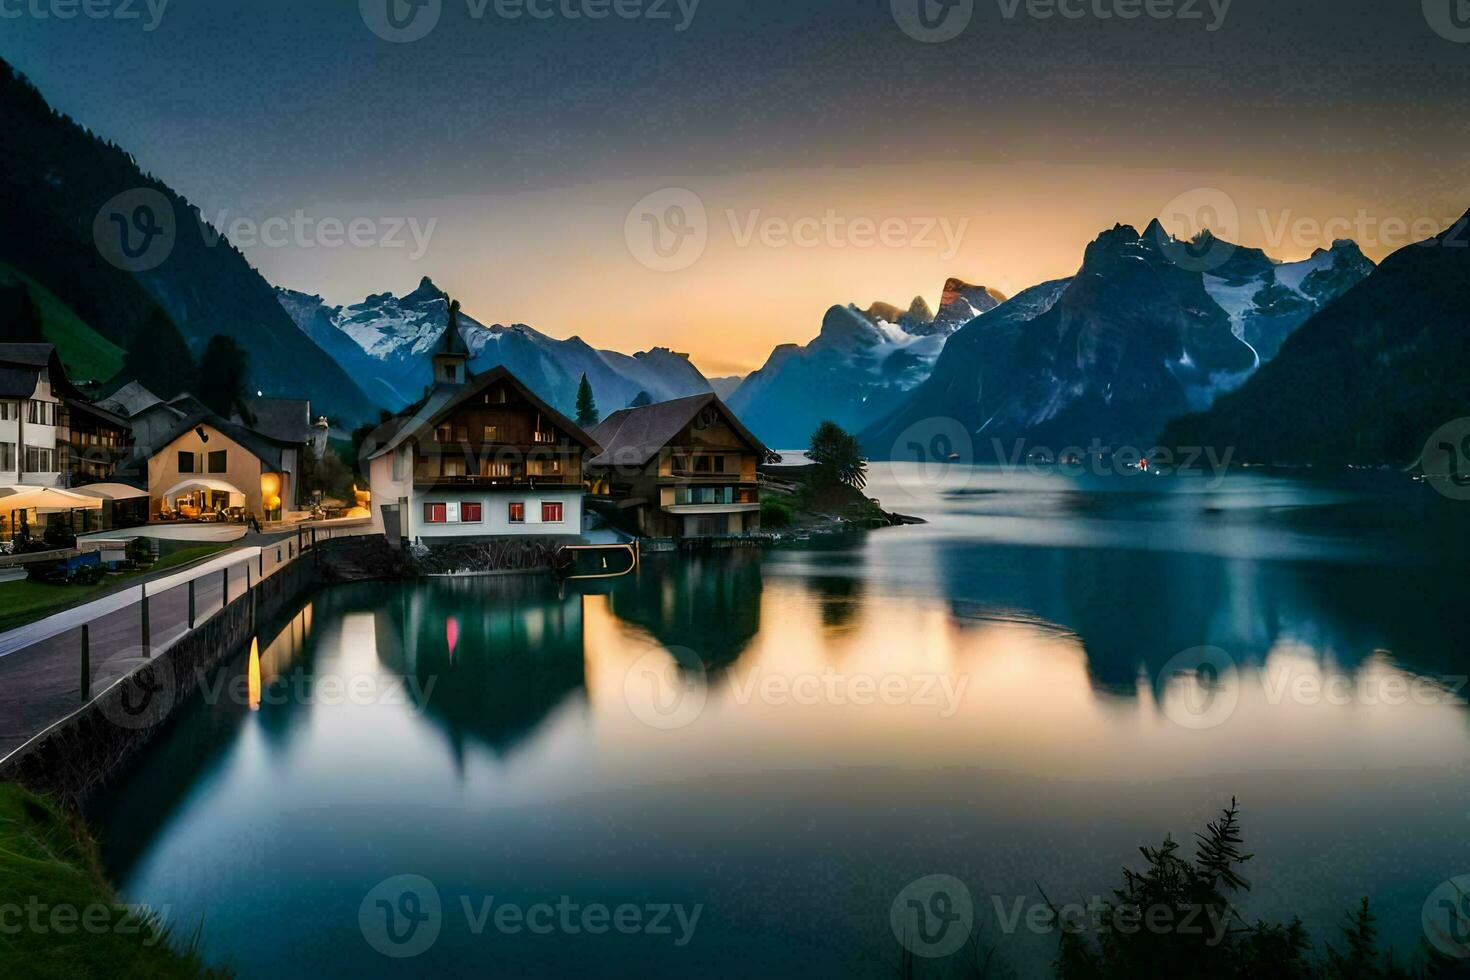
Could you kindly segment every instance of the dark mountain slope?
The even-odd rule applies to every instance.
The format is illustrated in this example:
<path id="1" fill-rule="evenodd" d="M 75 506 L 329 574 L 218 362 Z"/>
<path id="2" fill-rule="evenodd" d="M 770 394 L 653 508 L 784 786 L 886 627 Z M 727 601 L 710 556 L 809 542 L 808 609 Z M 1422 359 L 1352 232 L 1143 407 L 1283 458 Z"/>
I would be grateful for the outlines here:
<path id="1" fill-rule="evenodd" d="M 5 62 L 0 61 L 0 132 L 5 132 L 6 162 L 0 173 L 0 259 L 23 271 L 72 307 L 82 319 L 118 346 L 131 350 L 148 324 L 157 330 L 157 312 L 162 309 L 197 357 L 214 334 L 232 336 L 250 356 L 249 386 L 272 396 L 310 397 L 316 409 L 348 424 L 374 416 L 374 406 L 340 366 L 295 325 L 276 301 L 273 290 L 229 242 L 207 226 L 190 203 L 141 169 L 130 155 L 52 110 L 37 91 Z M 158 262 L 120 263 L 108 234 L 117 235 L 127 226 L 133 246 L 159 242 Z M 150 225 L 175 228 L 171 249 L 167 236 L 148 238 L 138 231 L 136 205 L 151 198 L 162 212 L 145 215 Z"/>
<path id="2" fill-rule="evenodd" d="M 1234 446 L 1239 460 L 1261 462 L 1410 463 L 1417 459 L 1427 438 L 1442 425 L 1470 412 L 1470 220 L 1470 213 L 1436 238 L 1395 252 L 1371 275 L 1312 318 L 1285 342 L 1279 356 L 1236 392 L 1221 398 L 1209 412 L 1182 418 L 1164 430 L 1163 443 L 1170 446 Z"/>

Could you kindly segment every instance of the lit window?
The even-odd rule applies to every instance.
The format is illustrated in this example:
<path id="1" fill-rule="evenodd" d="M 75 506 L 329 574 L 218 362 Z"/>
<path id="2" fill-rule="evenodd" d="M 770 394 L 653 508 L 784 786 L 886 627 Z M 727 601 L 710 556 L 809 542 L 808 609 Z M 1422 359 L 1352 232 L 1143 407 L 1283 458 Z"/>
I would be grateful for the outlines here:
<path id="1" fill-rule="evenodd" d="M 484 441 L 488 443 L 492 443 L 500 441 L 499 426 L 487 425 L 484 428 Z"/>
<path id="2" fill-rule="evenodd" d="M 500 462 L 484 461 L 482 464 L 481 475 L 488 478 L 508 478 L 512 476 L 511 464 L 508 462 Z"/>
<path id="3" fill-rule="evenodd" d="M 563 523 L 565 519 L 564 510 L 564 504 L 559 502 L 542 502 L 542 522 L 552 524 Z"/>
<path id="4" fill-rule="evenodd" d="M 526 505 L 522 502 L 509 503 L 509 523 L 514 524 L 524 524 L 526 521 Z"/>
<path id="5" fill-rule="evenodd" d="M 453 441 L 453 430 L 451 426 L 446 425 L 437 427 L 435 434 L 436 441 L 443 444 L 449 443 Z"/>
<path id="6" fill-rule="evenodd" d="M 466 468 L 464 460 L 460 459 L 451 459 L 447 458 L 442 461 L 442 475 L 445 477 L 462 477 L 466 475 Z"/>
<path id="7" fill-rule="evenodd" d="M 424 516 L 425 522 L 429 524 L 443 524 L 447 523 L 447 505 L 443 503 L 425 503 Z"/>
<path id="8" fill-rule="evenodd" d="M 483 519 L 483 505 L 477 502 L 473 503 L 466 502 L 460 505 L 460 517 L 461 523 L 474 524 L 482 523 Z"/>

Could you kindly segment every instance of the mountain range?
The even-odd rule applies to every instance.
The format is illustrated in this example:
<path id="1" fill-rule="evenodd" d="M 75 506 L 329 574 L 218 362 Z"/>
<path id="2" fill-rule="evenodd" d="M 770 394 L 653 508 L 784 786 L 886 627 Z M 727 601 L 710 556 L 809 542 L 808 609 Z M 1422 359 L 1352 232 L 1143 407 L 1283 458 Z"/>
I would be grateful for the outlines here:
<path id="1" fill-rule="evenodd" d="M 761 369 L 749 376 L 729 398 L 730 407 L 770 446 L 801 447 L 823 421 L 830 420 L 855 431 L 897 409 L 907 394 L 926 379 L 950 337 L 965 324 L 1000 305 L 1006 298 L 996 291 L 951 278 L 945 285 L 939 314 L 933 312 L 923 298 L 916 298 L 906 310 L 880 302 L 863 310 L 854 305 L 834 306 L 825 315 L 818 337 L 805 346 L 779 345 Z"/>
<path id="2" fill-rule="evenodd" d="M 488 326 L 462 311 L 459 331 L 472 357 L 470 368 L 477 372 L 504 365 L 540 396 L 565 414 L 574 415 L 576 394 L 582 375 L 586 375 L 602 414 L 624 408 L 640 398 L 659 402 L 713 391 L 712 385 L 686 356 L 661 348 L 631 355 L 593 348 L 578 337 L 560 341 L 523 324 Z M 448 295 L 425 276 L 416 289 L 401 297 L 386 293 L 369 296 L 363 302 L 345 307 L 327 305 L 321 297 L 277 289 L 276 299 L 300 329 L 339 360 L 380 405 L 395 411 L 418 399 L 431 380 L 430 353 L 439 346 L 448 327 Z"/>
<path id="3" fill-rule="evenodd" d="M 1238 247 L 1206 235 L 1187 243 L 1173 239 L 1156 220 L 1141 234 L 1131 225 L 1115 225 L 1088 246 L 1077 276 L 1035 287 L 972 320 L 951 337 L 927 378 L 887 415 L 862 431 L 863 446 L 877 459 L 903 455 L 904 433 L 931 420 L 954 419 L 970 434 L 978 458 L 1011 457 L 1017 446 L 1088 447 L 1096 438 L 1103 446 L 1150 446 L 1169 421 L 1210 407 L 1218 397 L 1245 384 L 1303 323 L 1370 274 L 1374 266 L 1352 242 L 1340 242 L 1302 262 L 1278 264 L 1258 250 Z"/>
<path id="4" fill-rule="evenodd" d="M 1441 235 L 1395 252 L 1378 268 L 1290 336 L 1276 358 L 1239 390 L 1223 397 L 1206 413 L 1185 416 L 1169 425 L 1160 440 L 1164 446 L 1231 446 L 1241 461 L 1270 463 L 1411 464 L 1418 460 L 1430 435 L 1445 424 L 1470 415 L 1466 378 L 1470 376 L 1470 216 L 1469 212 Z"/>

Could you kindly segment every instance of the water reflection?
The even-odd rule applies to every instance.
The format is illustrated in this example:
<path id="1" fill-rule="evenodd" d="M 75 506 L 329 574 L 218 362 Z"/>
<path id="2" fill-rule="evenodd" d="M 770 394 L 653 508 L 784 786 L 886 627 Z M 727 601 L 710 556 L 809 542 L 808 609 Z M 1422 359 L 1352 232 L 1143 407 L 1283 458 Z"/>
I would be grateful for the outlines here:
<path id="1" fill-rule="evenodd" d="M 440 724 L 457 759 L 462 756 L 466 739 L 480 740 L 500 756 L 515 750 L 559 705 L 584 698 L 582 597 L 560 595 L 556 585 L 539 577 L 516 577 L 489 579 L 435 580 L 423 587 L 404 591 L 397 602 L 386 603 L 376 614 L 377 651 L 383 667 L 414 682 L 405 688 L 423 714 Z"/>
<path id="2" fill-rule="evenodd" d="M 761 553 L 752 549 L 705 554 L 649 556 L 635 575 L 618 580 L 607 597 L 608 607 L 619 619 L 644 629 L 666 647 L 691 648 L 711 671 L 735 662 L 761 629 L 762 571 Z"/>
<path id="3" fill-rule="evenodd" d="M 966 496 L 963 516 L 936 503 L 933 524 L 772 552 L 649 557 L 638 574 L 583 596 L 531 577 L 331 588 L 222 675 L 245 693 L 189 706 L 94 808 L 108 866 L 128 898 L 208 916 L 204 946 L 248 975 L 360 976 L 384 970 L 357 930 L 358 902 L 379 880 L 409 871 L 434 878 L 452 904 L 458 894 L 522 893 L 707 902 L 706 923 L 687 951 L 483 939 L 450 929 L 417 968 L 450 976 L 492 962 L 506 973 L 639 973 L 893 975 L 887 905 L 908 880 L 946 870 L 988 894 L 1034 896 L 1037 882 L 1070 899 L 1105 889 L 1137 845 L 1201 825 L 1232 794 L 1241 796 L 1265 881 L 1248 912 L 1276 919 L 1300 914 L 1319 937 L 1332 933 L 1350 896 L 1374 894 L 1388 942 L 1412 947 L 1426 890 L 1458 872 L 1460 825 L 1470 808 L 1470 714 L 1449 688 L 1465 668 L 1465 572 L 1437 562 L 1409 565 L 1335 559 L 1358 544 L 1360 510 L 1320 487 L 1295 498 L 1274 488 L 1264 509 L 1233 500 L 1179 502 L 1138 495 L 1046 510 L 1029 497 Z M 649 723 L 630 702 L 628 676 L 649 659 L 682 665 L 692 701 L 671 728 Z M 1240 538 L 1232 547 L 1178 547 L 1203 509 L 1226 508 Z M 1050 963 L 1054 941 L 1017 935 L 1003 953 L 1015 966 Z M 1145 535 L 1124 533 L 1107 523 L 1153 522 Z M 1356 515 L 1336 530 L 1317 508 Z M 1291 541 L 1284 551 L 1260 550 L 1279 533 Z M 1377 845 L 1412 838 L 1413 850 Z"/>

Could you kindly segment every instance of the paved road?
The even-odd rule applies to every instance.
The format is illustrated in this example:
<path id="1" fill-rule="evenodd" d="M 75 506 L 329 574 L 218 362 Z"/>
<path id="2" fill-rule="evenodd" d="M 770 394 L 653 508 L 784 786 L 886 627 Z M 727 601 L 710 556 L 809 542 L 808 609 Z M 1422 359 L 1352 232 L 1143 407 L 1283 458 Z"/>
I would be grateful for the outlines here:
<path id="1" fill-rule="evenodd" d="M 196 625 L 218 613 L 229 599 L 238 597 L 263 566 L 266 578 L 294 557 L 287 545 L 299 532 L 290 531 L 243 535 L 230 550 L 191 567 L 151 574 L 141 580 L 132 580 L 112 593 L 0 635 L 0 761 L 35 735 L 82 707 L 81 625 L 89 625 L 90 689 L 93 697 L 141 666 L 142 660 L 173 644 L 188 631 L 188 588 L 179 588 L 194 580 Z M 371 533 L 365 521 L 339 525 L 315 524 L 316 529 L 351 534 Z M 145 589 L 148 597 L 150 649 L 144 649 L 140 598 Z"/>

